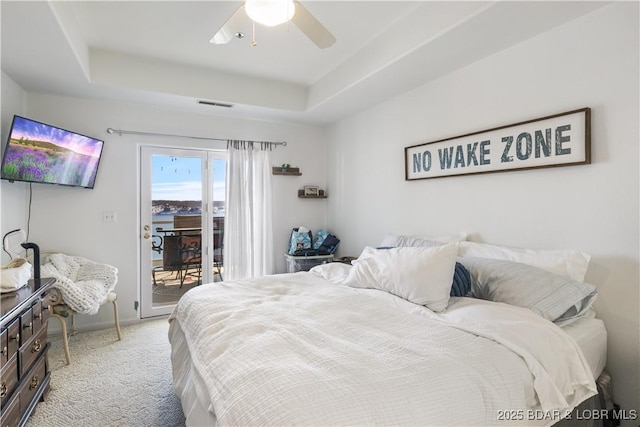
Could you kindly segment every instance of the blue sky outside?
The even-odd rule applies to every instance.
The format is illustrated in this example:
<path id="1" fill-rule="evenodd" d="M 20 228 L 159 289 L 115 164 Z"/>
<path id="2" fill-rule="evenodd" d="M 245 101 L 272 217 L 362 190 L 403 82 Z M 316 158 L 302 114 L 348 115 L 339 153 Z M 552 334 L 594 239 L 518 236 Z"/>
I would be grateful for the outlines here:
<path id="1" fill-rule="evenodd" d="M 185 201 L 202 199 L 201 188 L 201 159 L 197 157 L 179 157 L 155 155 L 152 158 L 152 200 L 174 200 Z M 214 201 L 225 201 L 225 186 L 226 162 L 222 159 L 214 159 Z"/>

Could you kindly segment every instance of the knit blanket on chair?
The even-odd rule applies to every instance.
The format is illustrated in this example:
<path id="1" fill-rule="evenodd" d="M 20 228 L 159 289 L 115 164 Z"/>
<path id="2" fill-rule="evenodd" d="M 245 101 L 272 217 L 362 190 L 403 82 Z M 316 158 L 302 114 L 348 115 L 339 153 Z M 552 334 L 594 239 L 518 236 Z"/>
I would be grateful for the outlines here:
<path id="1" fill-rule="evenodd" d="M 71 256 L 63 254 L 52 254 L 41 268 L 41 277 L 52 277 L 56 279 L 54 286 L 60 291 L 63 302 L 78 313 L 89 314 L 96 314 L 101 304 L 106 302 L 108 293 L 114 290 L 117 280 L 118 269 L 110 265 L 98 263 L 88 259 L 76 256 Z"/>

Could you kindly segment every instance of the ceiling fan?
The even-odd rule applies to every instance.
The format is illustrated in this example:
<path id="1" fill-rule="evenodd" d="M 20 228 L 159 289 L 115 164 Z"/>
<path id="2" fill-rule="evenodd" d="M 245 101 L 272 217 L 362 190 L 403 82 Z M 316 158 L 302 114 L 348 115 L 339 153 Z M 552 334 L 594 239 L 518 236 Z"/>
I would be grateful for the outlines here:
<path id="1" fill-rule="evenodd" d="M 279 25 L 286 22 L 291 21 L 314 43 L 321 49 L 327 48 L 333 45 L 337 39 L 299 2 L 294 0 L 246 0 L 233 14 L 209 42 L 216 44 L 225 44 L 234 38 L 243 38 L 243 33 L 238 29 L 247 16 L 255 22 L 270 26 Z M 252 39 L 252 45 L 257 44 Z"/>

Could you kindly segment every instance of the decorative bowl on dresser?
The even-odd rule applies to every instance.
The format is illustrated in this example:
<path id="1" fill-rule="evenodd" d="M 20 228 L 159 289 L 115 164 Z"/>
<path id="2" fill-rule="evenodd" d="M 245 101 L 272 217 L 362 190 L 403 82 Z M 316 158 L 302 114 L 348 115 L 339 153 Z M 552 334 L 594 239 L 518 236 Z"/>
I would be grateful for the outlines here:
<path id="1" fill-rule="evenodd" d="M 43 399 L 49 391 L 50 373 L 47 354 L 50 345 L 47 338 L 47 329 L 50 312 L 50 304 L 48 295 L 56 279 L 51 278 L 29 280 L 27 285 L 13 292 L 1 294 L 0 311 L 0 421 L 0 426 L 23 426 L 35 408 L 36 404 Z"/>

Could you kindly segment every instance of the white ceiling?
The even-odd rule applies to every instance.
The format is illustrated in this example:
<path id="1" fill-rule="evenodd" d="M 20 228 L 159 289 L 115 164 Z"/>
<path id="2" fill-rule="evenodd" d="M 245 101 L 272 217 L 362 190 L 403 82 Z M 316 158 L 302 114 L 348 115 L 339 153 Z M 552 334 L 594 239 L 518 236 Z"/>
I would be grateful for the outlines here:
<path id="1" fill-rule="evenodd" d="M 470 1 L 303 1 L 304 6 L 338 39 L 334 46 L 320 50 L 293 23 L 270 28 L 256 25 L 256 47 L 251 47 L 252 27 L 249 18 L 237 20 L 237 29 L 247 36 L 224 45 L 210 44 L 209 40 L 242 3 L 237 1 L 11 1 L 1 0 L 1 69 L 27 91 L 145 103 L 162 107 L 209 114 L 326 123 L 370 106 L 544 32 L 602 6 L 608 2 Z M 230 109 L 199 105 L 197 99 L 234 104 Z"/>

